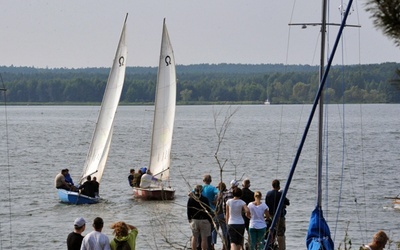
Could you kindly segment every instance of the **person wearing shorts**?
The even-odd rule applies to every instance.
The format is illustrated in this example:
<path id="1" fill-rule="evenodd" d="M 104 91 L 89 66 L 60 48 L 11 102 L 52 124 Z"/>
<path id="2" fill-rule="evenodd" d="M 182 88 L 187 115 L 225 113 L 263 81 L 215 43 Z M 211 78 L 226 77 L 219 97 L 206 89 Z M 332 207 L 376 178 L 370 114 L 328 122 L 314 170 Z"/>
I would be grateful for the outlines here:
<path id="1" fill-rule="evenodd" d="M 194 193 L 190 193 L 187 205 L 187 215 L 192 233 L 191 245 L 192 249 L 196 249 L 198 236 L 201 236 L 201 246 L 202 250 L 207 250 L 208 246 L 207 238 L 211 235 L 211 225 L 212 215 L 208 199 L 204 196 L 201 195 L 202 191 L 202 185 L 197 185 L 194 190 Z"/>

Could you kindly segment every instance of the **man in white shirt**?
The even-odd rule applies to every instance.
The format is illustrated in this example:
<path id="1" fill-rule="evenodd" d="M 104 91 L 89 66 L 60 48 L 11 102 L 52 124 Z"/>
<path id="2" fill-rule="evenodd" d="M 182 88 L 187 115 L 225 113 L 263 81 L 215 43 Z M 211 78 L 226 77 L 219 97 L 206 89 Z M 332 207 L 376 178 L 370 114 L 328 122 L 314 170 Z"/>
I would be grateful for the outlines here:
<path id="1" fill-rule="evenodd" d="M 94 231 L 91 232 L 85 236 L 82 242 L 81 249 L 82 250 L 111 250 L 109 240 L 107 236 L 101 232 L 104 225 L 103 219 L 97 216 L 94 220 L 93 225 Z"/>

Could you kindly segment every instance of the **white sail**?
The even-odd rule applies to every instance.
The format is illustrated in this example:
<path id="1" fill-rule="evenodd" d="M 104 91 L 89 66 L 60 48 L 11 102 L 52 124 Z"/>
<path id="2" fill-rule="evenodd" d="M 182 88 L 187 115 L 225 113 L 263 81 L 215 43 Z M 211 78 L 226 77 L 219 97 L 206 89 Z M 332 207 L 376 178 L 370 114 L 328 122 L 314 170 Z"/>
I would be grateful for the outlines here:
<path id="1" fill-rule="evenodd" d="M 96 178 L 99 183 L 101 180 L 108 156 L 109 151 L 112 138 L 114 119 L 119 102 L 124 82 L 126 65 L 127 53 L 126 38 L 125 33 L 127 16 L 126 16 L 113 64 L 110 72 L 102 102 L 101 107 L 92 141 L 89 149 L 80 183 L 89 175 Z"/>
<path id="2" fill-rule="evenodd" d="M 164 180 L 169 179 L 169 174 L 171 151 L 176 103 L 176 79 L 175 60 L 166 25 L 164 20 L 159 65 L 156 90 L 155 105 L 151 148 L 151 152 L 149 168 L 153 175 L 157 178 Z"/>

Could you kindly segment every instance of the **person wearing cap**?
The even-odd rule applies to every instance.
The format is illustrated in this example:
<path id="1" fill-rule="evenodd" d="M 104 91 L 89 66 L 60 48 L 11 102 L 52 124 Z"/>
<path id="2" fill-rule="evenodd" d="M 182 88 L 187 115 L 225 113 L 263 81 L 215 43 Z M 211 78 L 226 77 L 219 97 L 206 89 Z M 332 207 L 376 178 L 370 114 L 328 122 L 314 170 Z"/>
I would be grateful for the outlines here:
<path id="1" fill-rule="evenodd" d="M 104 222 L 102 218 L 98 217 L 96 217 L 93 222 L 92 226 L 93 226 L 94 230 L 85 236 L 82 242 L 81 250 L 111 250 L 109 240 L 107 236 L 101 232 L 103 228 L 104 224 Z"/>
<path id="2" fill-rule="evenodd" d="M 277 211 L 278 206 L 282 195 L 282 193 L 280 189 L 280 181 L 276 179 L 272 181 L 272 185 L 273 189 L 267 192 L 266 196 L 265 201 L 269 209 L 270 216 L 273 217 Z M 290 201 L 285 196 L 284 202 L 284 206 L 281 211 L 277 218 L 278 218 L 276 225 L 276 230 L 273 230 L 276 232 L 278 245 L 279 246 L 279 250 L 285 250 L 286 248 L 285 235 L 286 228 L 285 219 L 286 211 L 285 207 L 290 205 Z"/>
<path id="3" fill-rule="evenodd" d="M 207 198 L 202 195 L 202 191 L 203 187 L 201 185 L 197 185 L 194 190 L 194 193 L 190 192 L 187 204 L 187 216 L 192 232 L 191 249 L 197 249 L 197 242 L 199 237 L 201 237 L 200 244 L 202 250 L 208 250 L 208 237 L 211 236 L 211 210 L 209 206 L 209 202 Z"/>
<path id="4" fill-rule="evenodd" d="M 122 249 L 126 249 L 122 246 L 128 244 L 131 250 L 135 250 L 136 243 L 136 239 L 138 234 L 138 229 L 134 226 L 126 223 L 122 221 L 120 221 L 111 225 L 111 229 L 113 229 L 113 234 L 115 237 L 111 240 L 110 245 L 111 249 L 114 250 L 119 249 L 119 247 L 122 247 Z"/>
<path id="5" fill-rule="evenodd" d="M 70 250 L 80 250 L 81 248 L 81 246 L 84 236 L 82 236 L 82 234 L 85 229 L 86 222 L 83 217 L 75 219 L 74 224 L 74 231 L 69 234 L 67 238 L 67 249 Z"/>
<path id="6" fill-rule="evenodd" d="M 233 180 L 230 182 L 230 186 L 231 186 L 229 190 L 228 191 L 224 193 L 224 198 L 223 196 L 224 204 L 223 208 L 224 210 L 224 214 L 226 214 L 226 204 L 227 200 L 231 199 L 235 196 L 233 196 L 233 192 L 237 187 L 238 189 L 239 183 L 239 182 L 235 180 Z"/>
<path id="7" fill-rule="evenodd" d="M 372 242 L 367 245 L 364 246 L 360 249 L 367 250 L 382 250 L 384 249 L 386 244 L 389 239 L 385 232 L 381 230 L 374 234 Z"/>

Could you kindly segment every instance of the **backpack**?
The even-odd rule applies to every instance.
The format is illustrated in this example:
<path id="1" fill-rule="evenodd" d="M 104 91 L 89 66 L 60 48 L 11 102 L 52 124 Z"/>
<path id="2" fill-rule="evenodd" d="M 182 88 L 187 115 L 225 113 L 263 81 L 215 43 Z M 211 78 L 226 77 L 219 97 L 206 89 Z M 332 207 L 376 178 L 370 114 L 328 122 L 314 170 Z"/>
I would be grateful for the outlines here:
<path id="1" fill-rule="evenodd" d="M 119 250 L 131 250 L 131 248 L 127 241 L 120 241 L 114 238 L 114 240 L 116 243 L 116 249 Z"/>

